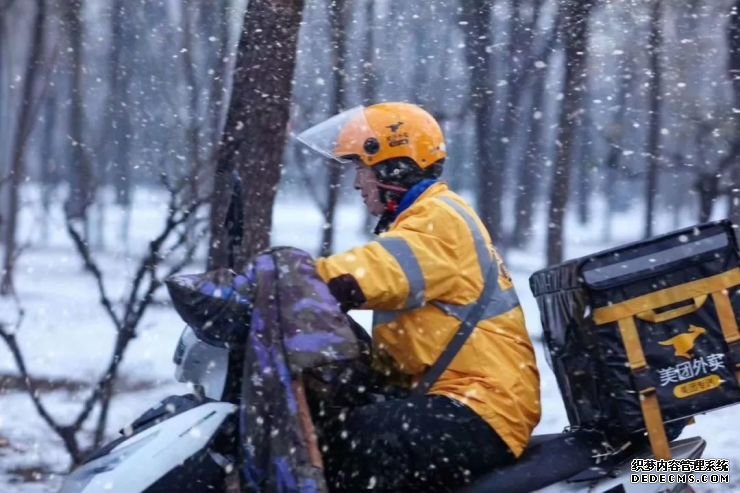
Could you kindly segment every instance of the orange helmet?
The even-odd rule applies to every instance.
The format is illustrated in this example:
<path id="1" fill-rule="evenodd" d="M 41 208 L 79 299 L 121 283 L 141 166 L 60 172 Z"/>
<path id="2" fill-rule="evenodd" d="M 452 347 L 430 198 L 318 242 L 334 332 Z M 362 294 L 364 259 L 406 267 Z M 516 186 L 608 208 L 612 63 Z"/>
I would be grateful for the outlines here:
<path id="1" fill-rule="evenodd" d="M 443 133 L 437 121 L 427 112 L 418 106 L 407 103 L 381 103 L 366 107 L 360 106 L 341 113 L 303 132 L 297 137 L 299 141 L 335 160 L 342 162 L 349 159 L 358 159 L 368 166 L 374 166 L 389 159 L 406 158 L 413 160 L 419 168 L 424 169 L 443 160 L 447 155 Z"/>

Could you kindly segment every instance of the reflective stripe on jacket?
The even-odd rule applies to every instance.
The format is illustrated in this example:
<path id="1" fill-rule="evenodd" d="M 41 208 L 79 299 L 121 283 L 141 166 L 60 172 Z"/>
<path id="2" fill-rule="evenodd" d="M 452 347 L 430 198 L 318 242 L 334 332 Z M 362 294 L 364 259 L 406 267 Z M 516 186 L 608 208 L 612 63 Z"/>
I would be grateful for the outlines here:
<path id="1" fill-rule="evenodd" d="M 489 303 L 484 316 L 451 364 L 428 393 L 445 395 L 468 405 L 491 425 L 517 456 L 522 453 L 540 416 L 539 378 L 534 353 L 512 282 L 492 244 L 489 234 L 473 210 L 443 183 L 437 183 L 424 192 L 391 226 L 377 241 L 316 262 L 318 274 L 327 282 L 341 275 L 352 275 L 359 285 L 366 300 L 364 307 L 375 310 L 373 340 L 377 361 L 387 360 L 384 355 L 390 355 L 396 369 L 418 380 L 437 359 L 456 332 L 470 307 L 479 299 L 488 267 L 498 269 L 498 288 Z"/>

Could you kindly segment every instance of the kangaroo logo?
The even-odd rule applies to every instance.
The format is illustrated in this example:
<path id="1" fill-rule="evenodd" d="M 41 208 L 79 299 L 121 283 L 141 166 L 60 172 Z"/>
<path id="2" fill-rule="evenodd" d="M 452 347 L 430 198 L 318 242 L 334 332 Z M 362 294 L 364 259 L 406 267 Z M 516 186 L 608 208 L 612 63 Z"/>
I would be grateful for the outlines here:
<path id="1" fill-rule="evenodd" d="M 403 122 L 400 122 L 386 126 L 391 130 L 392 133 L 398 133 L 398 132 L 400 128 L 402 124 L 403 126 Z"/>
<path id="2" fill-rule="evenodd" d="M 675 351 L 675 356 L 690 359 L 698 337 L 706 333 L 706 329 L 694 325 L 690 325 L 687 333 L 682 333 L 664 341 L 660 341 L 659 344 L 663 346 L 672 346 Z"/>

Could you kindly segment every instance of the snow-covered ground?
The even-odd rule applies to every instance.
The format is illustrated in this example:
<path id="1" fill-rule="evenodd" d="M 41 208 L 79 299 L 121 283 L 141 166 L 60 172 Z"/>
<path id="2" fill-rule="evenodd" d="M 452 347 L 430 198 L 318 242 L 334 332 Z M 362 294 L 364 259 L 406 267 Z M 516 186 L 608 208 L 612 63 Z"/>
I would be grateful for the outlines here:
<path id="1" fill-rule="evenodd" d="M 18 336 L 31 375 L 84 384 L 95 381 L 110 357 L 115 331 L 99 303 L 97 289 L 91 276 L 82 270 L 80 261 L 64 231 L 60 211 L 52 219 L 50 241 L 42 246 L 39 241 L 37 197 L 29 192 L 23 214 L 21 239 L 32 241 L 20 258 L 17 269 L 17 290 L 26 314 Z M 0 390 L 0 492 L 34 493 L 54 491 L 69 464 L 61 442 L 37 415 L 28 397 L 17 389 Z M 157 304 L 148 311 L 122 365 L 123 391 L 115 397 L 109 421 L 111 435 L 162 397 L 189 390 L 172 379 L 171 354 L 183 324 L 167 305 Z M 159 194 L 138 189 L 131 231 L 131 253 L 127 253 L 116 237 L 122 218 L 112 211 L 106 221 L 107 250 L 95 254 L 104 270 L 110 295 L 117 300 L 121 298 L 136 264 L 137 254 L 160 227 L 164 201 Z M 543 265 L 544 231 L 539 231 L 526 251 L 511 251 L 506 254 L 536 347 L 542 382 L 543 417 L 536 433 L 557 432 L 568 424 L 554 377 L 546 362 L 540 336 L 541 331 L 536 304 L 528 288 L 528 276 Z M 740 450 L 737 427 L 738 408 L 726 408 L 697 418 L 697 423 L 685 429 L 685 436 L 701 435 L 709 442 L 704 457 L 731 459 L 734 484 L 721 487 L 696 486 L 697 491 L 740 491 Z M 320 215 L 313 204 L 281 195 L 275 213 L 273 243 L 297 246 L 313 252 L 318 247 Z M 639 210 L 617 217 L 609 244 L 601 240 L 601 227 L 595 224 L 580 226 L 573 221 L 568 221 L 566 256 L 575 257 L 639 238 L 641 220 Z M 88 391 L 70 386 L 42 393 L 42 400 L 64 425 L 76 415 Z M 362 212 L 357 202 L 339 207 L 337 248 L 342 249 L 364 242 Z M 15 365 L 5 346 L 0 343 L 0 375 L 17 375 Z M 13 305 L 7 300 L 0 300 L 0 320 L 13 320 Z M 671 218 L 658 225 L 658 232 L 668 231 Z M 202 270 L 202 264 L 189 267 L 189 271 Z M 601 217 L 597 201 L 593 217 Z M 165 292 L 160 290 L 158 299 L 165 300 Z M 681 225 L 691 224 L 687 218 Z"/>

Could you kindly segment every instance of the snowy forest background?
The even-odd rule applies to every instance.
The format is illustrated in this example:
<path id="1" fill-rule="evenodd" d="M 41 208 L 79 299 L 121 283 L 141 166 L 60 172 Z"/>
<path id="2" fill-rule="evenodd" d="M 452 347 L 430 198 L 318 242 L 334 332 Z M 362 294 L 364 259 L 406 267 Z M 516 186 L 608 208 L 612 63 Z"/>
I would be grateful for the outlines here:
<path id="1" fill-rule="evenodd" d="M 443 123 L 450 154 L 443 177 L 475 205 L 513 270 L 534 339 L 541 340 L 536 306 L 528 293 L 527 276 L 545 265 L 710 219 L 729 217 L 740 225 L 740 9 L 739 0 L 405 0 L 182 0 L 0 0 L 0 338 L 0 491 L 52 491 L 69 465 L 165 394 L 183 390 L 172 382 L 170 356 L 182 325 L 168 307 L 160 280 L 180 270 L 196 271 L 232 263 L 237 266 L 268 244 L 290 244 L 321 255 L 367 241 L 370 225 L 346 176 L 320 164 L 288 137 L 344 108 L 391 99 L 421 103 Z M 722 432 L 729 410 L 705 416 L 692 434 L 704 434 L 714 454 L 728 456 L 740 467 L 740 449 Z M 556 431 L 567 424 L 552 375 L 539 348 L 545 413 L 540 431 Z M 240 239 L 225 225 L 233 174 L 241 175 L 246 229 Z M 235 259 L 228 257 L 233 242 L 240 242 Z"/>

